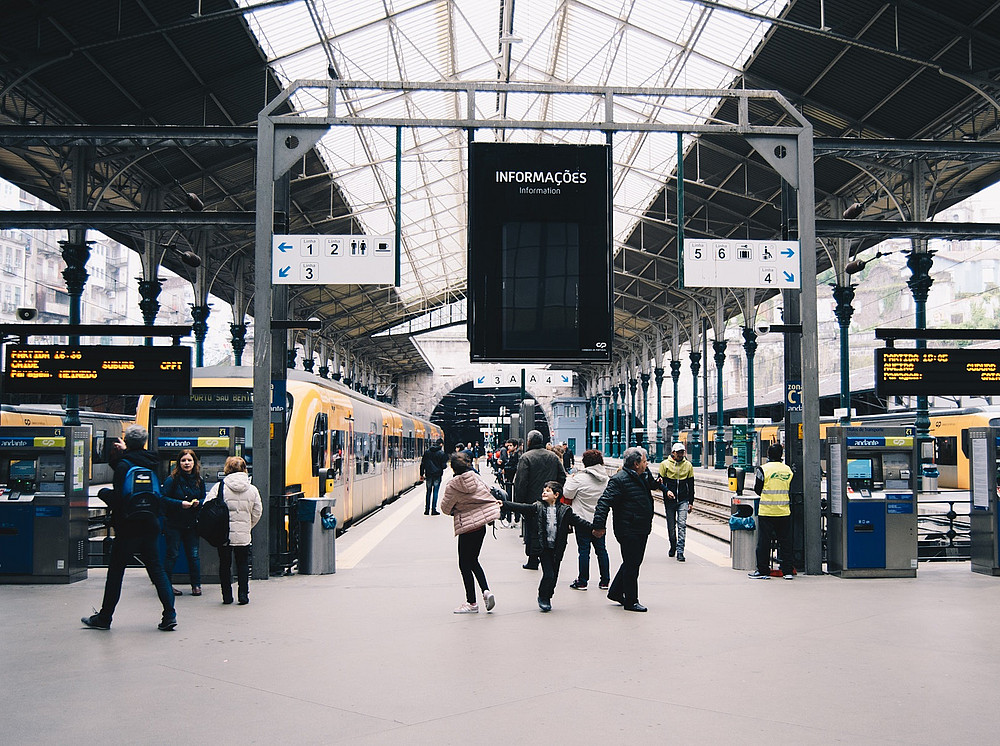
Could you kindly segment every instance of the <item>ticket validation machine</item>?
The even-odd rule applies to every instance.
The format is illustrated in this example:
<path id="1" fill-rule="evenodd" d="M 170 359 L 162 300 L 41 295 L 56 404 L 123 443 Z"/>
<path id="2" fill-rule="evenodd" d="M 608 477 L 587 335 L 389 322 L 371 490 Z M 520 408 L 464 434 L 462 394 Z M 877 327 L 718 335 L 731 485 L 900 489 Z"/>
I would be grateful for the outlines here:
<path id="1" fill-rule="evenodd" d="M 202 477 L 205 481 L 208 489 L 223 476 L 225 463 L 230 456 L 244 456 L 245 448 L 245 427 L 199 427 L 163 426 L 153 428 L 153 442 L 161 460 L 161 470 L 159 475 L 162 483 L 173 470 L 181 450 L 186 449 L 194 450 L 200 461 Z"/>
<path id="2" fill-rule="evenodd" d="M 828 568 L 831 573 L 846 577 L 915 577 L 918 563 L 917 518 L 918 455 L 914 427 L 851 427 L 827 429 L 827 466 L 829 507 L 828 528 Z"/>
<path id="3" fill-rule="evenodd" d="M 197 454 L 200 464 L 200 471 L 206 487 L 206 494 L 224 475 L 225 461 L 231 456 L 245 456 L 245 428 L 233 426 L 223 427 L 205 427 L 161 426 L 153 429 L 152 441 L 160 458 L 159 477 L 162 485 L 174 469 L 182 449 L 191 449 Z M 216 549 L 203 540 L 200 544 L 199 555 L 203 583 L 218 582 L 218 557 Z M 182 549 L 174 567 L 173 579 L 175 587 L 189 582 L 187 557 Z M 165 545 L 162 549 L 165 557 Z"/>
<path id="4" fill-rule="evenodd" d="M 975 572 L 996 576 L 1000 574 L 1000 472 L 1000 428 L 993 427 L 969 428 L 970 499 L 971 569 Z"/>
<path id="5" fill-rule="evenodd" d="M 91 449 L 91 429 L 82 427 L 0 427 L 0 584 L 70 583 L 86 579 L 88 562 L 88 497 Z"/>

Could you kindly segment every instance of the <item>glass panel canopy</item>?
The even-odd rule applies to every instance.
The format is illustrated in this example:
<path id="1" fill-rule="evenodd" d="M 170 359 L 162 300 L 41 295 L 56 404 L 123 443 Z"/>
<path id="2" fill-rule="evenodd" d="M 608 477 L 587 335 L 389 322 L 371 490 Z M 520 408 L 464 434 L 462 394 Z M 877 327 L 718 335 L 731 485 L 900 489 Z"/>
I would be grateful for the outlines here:
<path id="1" fill-rule="evenodd" d="M 463 81 L 539 82 L 574 85 L 724 88 L 730 85 L 770 25 L 693 0 L 518 0 L 505 9 L 503 0 L 355 0 L 351 2 L 308 0 L 263 8 L 246 16 L 273 68 L 284 83 L 299 79 L 375 80 L 420 82 Z M 467 132 L 409 127 L 402 132 L 402 277 L 399 295 L 404 303 L 418 309 L 432 299 L 452 300 L 466 293 Z M 395 233 L 396 135 L 394 128 L 334 127 L 317 148 L 357 219 L 369 234 Z M 676 139 L 667 133 L 619 133 L 614 136 L 614 241 L 623 242 L 671 173 L 676 161 Z M 458 94 L 438 91 L 395 93 L 355 91 L 346 104 L 353 114 L 369 117 L 459 118 L 465 105 Z M 477 117 L 511 120 L 584 120 L 593 100 L 519 95 L 476 97 Z M 652 97 L 639 103 L 631 99 L 629 119 L 702 122 L 715 102 L 705 99 L 686 99 L 686 111 L 678 112 Z M 604 142 L 599 132 L 477 130 L 477 142 L 505 138 L 550 143 Z M 785 1 L 728 0 L 729 5 L 773 17 L 786 7 Z M 292 101 L 300 112 L 315 110 L 320 103 L 303 93 Z M 241 3 L 251 10 L 257 3 Z"/>

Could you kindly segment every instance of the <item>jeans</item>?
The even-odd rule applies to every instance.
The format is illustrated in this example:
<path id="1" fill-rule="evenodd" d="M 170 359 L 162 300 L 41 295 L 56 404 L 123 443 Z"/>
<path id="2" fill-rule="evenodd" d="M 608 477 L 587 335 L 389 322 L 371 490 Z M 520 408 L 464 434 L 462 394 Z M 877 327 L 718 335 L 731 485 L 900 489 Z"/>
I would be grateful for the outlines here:
<path id="1" fill-rule="evenodd" d="M 146 532 L 137 535 L 125 529 L 116 529 L 116 535 L 112 545 L 102 606 L 98 616 L 110 625 L 116 607 L 121 595 L 121 588 L 127 564 L 134 555 L 138 555 L 145 567 L 147 573 L 155 588 L 163 609 L 162 621 L 172 621 L 176 618 L 173 592 L 161 563 L 158 547 L 158 537 L 156 533 Z"/>
<path id="2" fill-rule="evenodd" d="M 165 528 L 166 546 L 165 569 L 168 580 L 172 585 L 172 578 L 177 558 L 180 556 L 180 551 L 182 544 L 188 564 L 190 583 L 193 588 L 201 586 L 201 581 L 199 551 L 200 539 L 195 527 L 175 527 L 168 524 Z"/>
<path id="3" fill-rule="evenodd" d="M 789 575 L 793 573 L 792 554 L 792 529 L 791 516 L 765 516 L 757 514 L 758 530 L 758 541 L 756 549 L 756 559 L 757 569 L 760 574 L 770 575 L 770 560 L 772 539 L 777 538 L 779 550 L 778 554 L 780 571 L 785 575 Z"/>
<path id="4" fill-rule="evenodd" d="M 506 521 L 515 523 L 519 521 L 519 514 L 502 508 L 501 511 L 501 519 Z M 515 501 L 513 486 L 513 475 L 508 479 L 505 474 L 504 479 L 504 488 L 508 495 L 510 501 Z"/>
<path id="5" fill-rule="evenodd" d="M 486 526 L 481 528 L 458 536 L 458 547 L 459 567 L 466 593 L 466 601 L 471 604 L 477 603 L 475 584 L 476 580 L 483 591 L 488 590 L 488 584 L 484 571 L 479 562 L 479 556 L 486 534 Z"/>
<path id="6" fill-rule="evenodd" d="M 425 514 L 429 513 L 436 510 L 440 486 L 441 486 L 442 476 L 438 475 L 437 477 L 425 477 L 426 494 L 425 503 Z"/>
<path id="7" fill-rule="evenodd" d="M 686 523 L 690 505 L 688 501 L 665 500 L 664 503 L 669 541 L 671 550 L 675 549 L 679 555 L 683 556 L 685 547 Z"/>
<path id="8" fill-rule="evenodd" d="M 589 582 L 590 550 L 592 545 L 598 562 L 601 584 L 607 584 L 610 578 L 609 557 L 606 547 L 606 536 L 595 537 L 585 529 L 575 528 L 575 532 L 579 554 L 579 565 L 578 580 L 582 583 Z"/>
<path id="9" fill-rule="evenodd" d="M 626 535 L 621 537 L 616 537 L 620 545 L 622 560 L 622 564 L 610 586 L 608 596 L 612 600 L 621 602 L 627 606 L 638 603 L 638 579 L 639 573 L 649 535 L 636 536 Z"/>
<path id="10" fill-rule="evenodd" d="M 226 545 L 218 547 L 219 559 L 219 574 L 223 600 L 232 601 L 232 562 L 235 555 L 239 600 L 248 600 L 251 551 L 251 545 L 239 546 Z"/>
<path id="11" fill-rule="evenodd" d="M 538 598 L 546 602 L 550 601 L 554 592 L 558 578 L 559 567 L 561 560 L 561 556 L 557 556 L 554 549 L 545 546 L 538 557 L 542 572 L 542 577 L 538 589 Z"/>

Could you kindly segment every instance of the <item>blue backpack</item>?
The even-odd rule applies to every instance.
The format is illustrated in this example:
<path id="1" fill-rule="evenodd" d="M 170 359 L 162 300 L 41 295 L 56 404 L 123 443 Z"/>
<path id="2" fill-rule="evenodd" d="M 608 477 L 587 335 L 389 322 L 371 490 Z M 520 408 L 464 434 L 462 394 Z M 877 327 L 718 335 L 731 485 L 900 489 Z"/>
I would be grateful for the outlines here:
<path id="1" fill-rule="evenodd" d="M 133 523 L 147 523 L 158 520 L 160 512 L 160 501 L 161 497 L 160 484 L 156 473 L 148 467 L 138 466 L 126 461 L 130 467 L 126 474 L 122 490 L 121 501 L 121 514 L 124 519 Z"/>

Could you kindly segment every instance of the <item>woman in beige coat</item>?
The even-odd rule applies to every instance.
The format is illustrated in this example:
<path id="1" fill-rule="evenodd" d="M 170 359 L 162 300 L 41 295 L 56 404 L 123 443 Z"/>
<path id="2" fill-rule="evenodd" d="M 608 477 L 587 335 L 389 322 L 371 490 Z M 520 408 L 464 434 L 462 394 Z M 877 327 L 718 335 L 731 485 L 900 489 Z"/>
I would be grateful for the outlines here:
<path id="1" fill-rule="evenodd" d="M 219 497 L 220 489 L 229 511 L 229 542 L 218 548 L 219 558 L 219 572 L 223 604 L 233 603 L 232 582 L 232 562 L 235 554 L 238 588 L 238 604 L 244 605 L 249 603 L 249 585 L 251 542 L 251 531 L 262 515 L 262 502 L 258 490 L 250 482 L 245 460 L 237 456 L 227 458 L 224 469 L 224 478 L 213 486 L 206 499 L 206 503 Z"/>
<path id="2" fill-rule="evenodd" d="M 458 614 L 479 613 L 475 583 L 481 588 L 486 611 L 491 611 L 495 604 L 494 595 L 490 592 L 485 574 L 479 562 L 479 556 L 486 533 L 486 525 L 496 520 L 500 514 L 499 504 L 479 474 L 473 470 L 471 460 L 463 451 L 451 455 L 450 464 L 454 475 L 445 488 L 444 495 L 439 506 L 442 513 L 453 516 L 455 534 L 458 538 L 459 565 L 466 593 L 466 602 L 453 611 Z"/>

